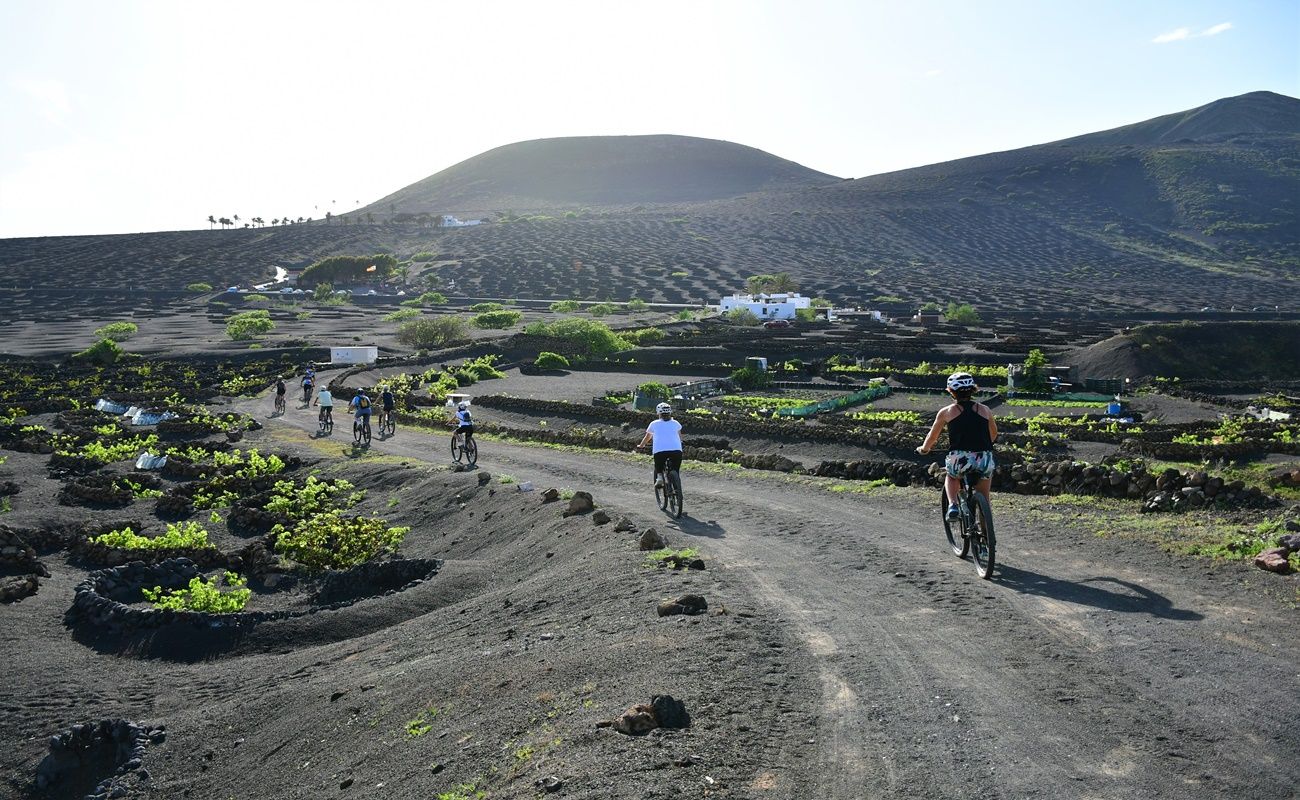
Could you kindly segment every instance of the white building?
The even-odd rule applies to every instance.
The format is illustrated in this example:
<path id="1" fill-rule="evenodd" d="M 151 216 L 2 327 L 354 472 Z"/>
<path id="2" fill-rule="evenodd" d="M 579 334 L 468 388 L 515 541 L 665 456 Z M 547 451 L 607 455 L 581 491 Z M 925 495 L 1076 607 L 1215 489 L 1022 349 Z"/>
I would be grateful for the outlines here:
<path id="1" fill-rule="evenodd" d="M 812 307 L 811 298 L 795 293 L 751 294 L 737 294 L 721 298 L 718 305 L 719 312 L 724 313 L 737 308 L 747 308 L 762 321 L 777 319 L 795 320 L 797 310 L 812 308 L 815 314 L 830 321 L 835 319 L 833 310 L 828 306 Z"/>
<path id="2" fill-rule="evenodd" d="M 801 296 L 797 293 L 783 293 L 779 294 L 738 294 L 720 298 L 719 311 L 724 314 L 736 308 L 747 308 L 763 321 L 774 319 L 795 319 L 797 309 L 811 307 L 811 298 Z"/>
<path id="3" fill-rule="evenodd" d="M 444 214 L 442 217 L 442 227 L 462 227 L 478 225 L 482 223 L 482 219 L 464 220 L 459 220 L 456 216 L 449 214 Z"/>

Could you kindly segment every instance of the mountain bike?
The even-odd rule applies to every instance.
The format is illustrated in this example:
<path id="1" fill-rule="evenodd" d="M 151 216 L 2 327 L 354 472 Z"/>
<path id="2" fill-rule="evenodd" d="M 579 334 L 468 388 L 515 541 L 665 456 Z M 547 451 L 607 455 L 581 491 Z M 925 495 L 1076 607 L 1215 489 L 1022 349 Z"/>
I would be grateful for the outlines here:
<path id="1" fill-rule="evenodd" d="M 382 411 L 380 418 L 379 432 L 381 436 L 385 438 L 392 437 L 395 433 L 395 411 Z"/>
<path id="2" fill-rule="evenodd" d="M 369 415 L 363 415 L 354 419 L 353 431 L 355 443 L 369 446 L 371 442 L 371 430 L 369 422 Z"/>
<path id="3" fill-rule="evenodd" d="M 321 407 L 318 417 L 319 423 L 319 433 L 322 435 L 328 435 L 332 433 L 333 428 L 332 411 L 331 407 Z"/>
<path id="4" fill-rule="evenodd" d="M 463 460 L 470 465 L 476 464 L 478 452 L 476 439 L 471 436 L 467 440 L 458 428 L 453 434 L 451 441 L 451 453 L 454 461 L 459 463 Z"/>
<path id="5" fill-rule="evenodd" d="M 285 413 L 286 405 L 285 394 L 277 394 L 274 403 L 274 413 L 282 415 Z"/>
<path id="6" fill-rule="evenodd" d="M 656 483 L 655 488 L 656 499 L 661 509 L 665 511 L 673 518 L 679 518 L 683 512 L 683 497 L 679 472 L 674 469 L 668 469 L 664 475 L 663 485 Z"/>
<path id="7" fill-rule="evenodd" d="M 950 521 L 947 516 L 948 501 L 944 489 L 940 490 L 940 510 L 947 540 L 954 554 L 963 559 L 969 554 L 974 562 L 978 576 L 983 579 L 991 578 L 995 563 L 995 535 L 991 509 L 988 499 L 974 487 L 980 478 L 975 472 L 968 470 L 962 474 L 957 504 L 960 512 L 958 519 Z"/>

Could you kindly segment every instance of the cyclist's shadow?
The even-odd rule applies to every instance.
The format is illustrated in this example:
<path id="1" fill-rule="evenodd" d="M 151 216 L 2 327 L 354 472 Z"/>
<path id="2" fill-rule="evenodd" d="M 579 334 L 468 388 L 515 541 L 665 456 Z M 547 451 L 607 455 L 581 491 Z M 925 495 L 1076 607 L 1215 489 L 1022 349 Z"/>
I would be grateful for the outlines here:
<path id="1" fill-rule="evenodd" d="M 668 526 L 675 527 L 681 532 L 690 535 L 716 539 L 725 538 L 726 530 L 714 520 L 706 521 L 692 518 L 688 511 L 684 511 L 683 515 L 676 519 L 668 519 Z"/>
<path id="2" fill-rule="evenodd" d="M 1203 619 L 1203 615 L 1193 611 L 1176 608 L 1168 598 L 1144 586 L 1116 578 L 1100 576 L 1076 581 L 1068 581 L 999 563 L 995 582 L 1017 591 L 1111 611 L 1145 613 L 1165 619 L 1191 621 Z M 1115 589 L 1092 584 L 1114 584 Z"/>

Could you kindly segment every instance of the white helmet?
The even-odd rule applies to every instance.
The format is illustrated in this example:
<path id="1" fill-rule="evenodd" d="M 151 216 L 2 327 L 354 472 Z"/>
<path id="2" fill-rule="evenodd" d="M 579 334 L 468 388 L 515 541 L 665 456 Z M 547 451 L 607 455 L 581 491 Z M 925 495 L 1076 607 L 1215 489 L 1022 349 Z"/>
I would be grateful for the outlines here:
<path id="1" fill-rule="evenodd" d="M 656 407 L 656 413 L 661 414 L 672 414 L 672 407 L 669 403 L 665 402 L 660 402 Z"/>
<path id="2" fill-rule="evenodd" d="M 975 391 L 978 387 L 973 376 L 966 372 L 956 372 L 949 376 L 946 383 L 948 390 L 956 392 L 966 390 Z"/>
<path id="3" fill-rule="evenodd" d="M 468 402 L 463 401 L 458 403 L 458 410 L 466 410 L 469 406 Z"/>

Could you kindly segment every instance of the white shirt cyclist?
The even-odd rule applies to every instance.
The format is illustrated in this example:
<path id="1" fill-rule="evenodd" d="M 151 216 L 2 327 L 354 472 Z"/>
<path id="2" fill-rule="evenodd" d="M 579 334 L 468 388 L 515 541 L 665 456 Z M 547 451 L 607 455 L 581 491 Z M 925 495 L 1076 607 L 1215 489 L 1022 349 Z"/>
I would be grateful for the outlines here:
<path id="1" fill-rule="evenodd" d="M 657 453 L 667 451 L 683 451 L 683 446 L 680 434 L 682 427 L 681 423 L 674 419 L 658 419 L 651 422 L 647 427 L 647 431 L 652 437 L 652 452 Z"/>

